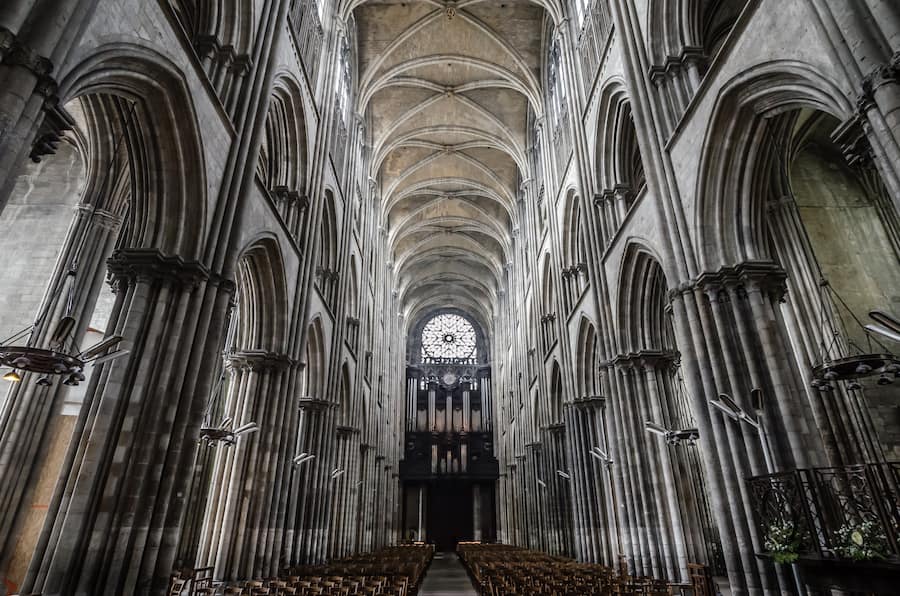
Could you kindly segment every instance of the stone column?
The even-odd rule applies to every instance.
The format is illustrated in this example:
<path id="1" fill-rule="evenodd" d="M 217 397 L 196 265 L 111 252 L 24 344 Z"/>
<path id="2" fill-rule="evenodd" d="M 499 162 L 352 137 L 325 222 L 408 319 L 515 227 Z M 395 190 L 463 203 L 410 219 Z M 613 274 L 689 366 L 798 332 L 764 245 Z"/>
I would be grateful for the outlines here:
<path id="1" fill-rule="evenodd" d="M 0 102 L 0 212 L 5 205 L 14 180 L 14 171 L 21 159 L 25 157 L 47 110 L 58 105 L 57 83 L 53 77 L 54 65 L 62 62 L 81 30 L 82 24 L 91 19 L 98 0 L 71 0 L 47 1 L 13 0 L 11 4 L 6 2 L 0 12 Z"/>
<path id="2" fill-rule="evenodd" d="M 265 545 L 267 524 L 259 524 L 259 520 L 268 518 L 271 500 L 266 497 L 279 477 L 290 464 L 294 443 L 283 444 L 284 432 L 296 415 L 292 402 L 284 390 L 285 372 L 294 362 L 287 356 L 260 351 L 238 351 L 229 354 L 230 383 L 223 416 L 233 418 L 232 428 L 236 428 L 248 422 L 256 422 L 260 430 L 256 433 L 238 437 L 234 446 L 220 445 L 216 455 L 197 565 L 215 567 L 215 577 L 227 580 L 249 578 L 261 574 L 277 573 L 278 569 L 271 569 L 272 561 L 259 561 L 255 553 Z"/>
<path id="3" fill-rule="evenodd" d="M 0 545 L 5 556 L 23 547 L 22 538 L 14 535 L 14 524 L 23 503 L 33 486 L 35 473 L 42 469 L 41 447 L 46 444 L 46 432 L 52 420 L 58 416 L 67 392 L 61 377 L 52 378 L 53 386 L 36 386 L 38 375 L 24 374 L 23 381 L 10 388 L 9 407 L 4 410 L 0 419 Z M 70 227 L 48 290 L 40 307 L 37 322 L 31 336 L 35 347 L 45 347 L 58 321 L 64 316 L 71 316 L 77 321 L 73 336 L 73 345 L 79 345 L 87 328 L 106 275 L 106 260 L 113 250 L 121 218 L 105 211 L 96 211 L 91 217 L 91 208 L 81 205 Z M 76 258 L 80 264 L 77 272 L 72 268 Z M 71 310 L 68 302 L 71 295 Z"/>
<path id="4" fill-rule="evenodd" d="M 44 527 L 22 591 L 57 594 L 154 593 L 165 589 L 176 555 L 187 492 L 207 390 L 221 341 L 221 330 L 210 321 L 225 314 L 231 294 L 201 265 L 147 250 L 132 249 L 117 252 L 108 264 L 118 295 L 108 331 L 125 337 L 121 347 L 130 350 L 130 356 L 103 366 L 92 378 Z"/>
<path id="5" fill-rule="evenodd" d="M 300 400 L 299 406 L 304 422 L 304 430 L 299 439 L 299 451 L 316 455 L 316 459 L 309 461 L 294 469 L 293 490 L 298 494 L 295 515 L 296 538 L 293 549 L 293 562 L 308 562 L 312 560 L 319 526 L 315 517 L 317 499 L 324 497 L 323 485 L 330 470 L 323 470 L 328 465 L 321 462 L 325 442 L 327 416 L 333 404 L 326 400 L 310 397 Z"/>

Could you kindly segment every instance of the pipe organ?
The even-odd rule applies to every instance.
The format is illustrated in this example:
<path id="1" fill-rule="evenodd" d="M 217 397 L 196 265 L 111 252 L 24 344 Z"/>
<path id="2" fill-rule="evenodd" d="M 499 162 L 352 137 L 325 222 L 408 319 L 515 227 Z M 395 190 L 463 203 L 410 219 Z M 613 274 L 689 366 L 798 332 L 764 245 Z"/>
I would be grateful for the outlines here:
<path id="1" fill-rule="evenodd" d="M 490 540 L 495 536 L 494 515 L 494 485 L 499 477 L 499 466 L 494 454 L 491 415 L 491 377 L 489 365 L 442 364 L 408 366 L 406 378 L 406 430 L 404 458 L 400 463 L 400 476 L 404 484 L 406 538 L 433 542 L 440 548 L 453 548 L 458 541 L 475 539 Z"/>

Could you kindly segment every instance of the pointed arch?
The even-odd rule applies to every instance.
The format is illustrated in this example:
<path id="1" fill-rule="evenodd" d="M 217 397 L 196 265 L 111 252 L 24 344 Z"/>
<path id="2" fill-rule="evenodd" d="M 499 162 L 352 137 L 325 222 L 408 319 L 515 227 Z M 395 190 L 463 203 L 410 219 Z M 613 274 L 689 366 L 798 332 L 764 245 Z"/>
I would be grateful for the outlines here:
<path id="1" fill-rule="evenodd" d="M 669 60 L 679 58 L 690 52 L 701 52 L 704 58 L 703 71 L 708 60 L 713 58 L 734 26 L 742 10 L 748 4 L 747 0 L 655 0 L 648 3 L 648 21 L 651 59 L 655 65 L 663 65 Z"/>
<path id="2" fill-rule="evenodd" d="M 194 44 L 202 48 L 208 46 L 220 52 L 229 52 L 233 55 L 244 55 L 249 53 L 252 48 L 255 35 L 257 14 L 252 0 L 168 0 L 169 5 L 175 13 L 176 17 Z"/>
<path id="3" fill-rule="evenodd" d="M 337 396 L 340 419 L 343 424 L 347 426 L 353 426 L 352 421 L 353 414 L 352 391 L 352 381 L 349 367 L 347 362 L 344 362 L 341 367 L 339 385 L 339 391 Z"/>
<path id="4" fill-rule="evenodd" d="M 325 385 L 327 353 L 327 347 L 321 317 L 317 315 L 309 324 L 307 332 L 306 346 L 304 352 L 304 365 L 303 380 L 301 392 L 302 397 L 314 399 L 325 399 Z"/>
<path id="5" fill-rule="evenodd" d="M 628 247 L 622 263 L 619 280 L 618 318 L 619 324 L 620 353 L 635 353 L 645 351 L 674 351 L 674 341 L 671 322 L 668 312 L 668 287 L 663 269 L 656 257 L 645 246 L 633 241 Z"/>
<path id="6" fill-rule="evenodd" d="M 576 362 L 576 397 L 583 398 L 601 395 L 601 379 L 599 339 L 595 325 L 588 317 L 583 315 L 579 324 L 575 354 Z"/>
<path id="7" fill-rule="evenodd" d="M 317 259 L 318 266 L 321 271 L 333 272 L 337 268 L 338 234 L 336 216 L 336 209 L 334 193 L 329 189 L 324 192 L 324 200 L 322 214 L 321 229 Z"/>
<path id="8" fill-rule="evenodd" d="M 854 115 L 853 105 L 837 84 L 811 65 L 797 61 L 775 61 L 750 68 L 725 84 L 718 98 L 707 130 L 696 189 L 695 228 L 698 232 L 698 249 L 701 271 L 709 271 L 750 260 L 767 260 L 771 258 L 765 221 L 765 208 L 770 177 L 765 175 L 771 155 L 765 155 L 761 148 L 768 146 L 772 133 L 769 117 L 795 108 L 810 108 L 824 112 L 842 121 Z"/>
<path id="9" fill-rule="evenodd" d="M 645 184 L 646 179 L 630 102 L 624 83 L 618 79 L 611 79 L 600 92 L 600 103 L 597 127 L 595 154 L 597 177 L 598 183 L 602 191 L 626 190 L 633 198 Z"/>
<path id="10" fill-rule="evenodd" d="M 185 78 L 177 66 L 154 50 L 128 43 L 111 43 L 101 47 L 65 74 L 60 83 L 60 95 L 65 101 L 88 96 L 106 95 L 117 96 L 134 105 L 134 113 L 127 136 L 127 147 L 131 158 L 132 192 L 124 238 L 118 245 L 130 248 L 150 248 L 187 259 L 200 258 L 205 235 L 206 207 L 205 157 L 202 151 L 196 113 Z"/>
<path id="11" fill-rule="evenodd" d="M 272 238 L 265 238 L 255 242 L 245 250 L 239 260 L 236 275 L 237 316 L 232 347 L 239 350 L 263 350 L 268 352 L 281 353 L 285 350 L 287 322 L 287 292 L 283 262 L 280 250 L 276 240 Z"/>
<path id="12" fill-rule="evenodd" d="M 584 231 L 584 224 L 580 197 L 571 189 L 566 196 L 566 203 L 562 234 L 564 254 L 564 263 L 570 267 L 582 263 L 587 263 L 587 249 Z"/>
<path id="13" fill-rule="evenodd" d="M 546 253 L 543 259 L 541 269 L 542 287 L 541 301 L 542 315 L 547 315 L 556 312 L 556 290 L 555 277 L 552 270 L 551 254 Z"/>
<path id="14" fill-rule="evenodd" d="M 560 365 L 555 359 L 552 364 L 550 377 L 549 408 L 549 424 L 560 424 L 563 420 L 563 416 L 565 397 L 564 387 Z"/>
<path id="15" fill-rule="evenodd" d="M 282 189 L 304 194 L 306 188 L 308 163 L 307 148 L 308 139 L 304 106 L 299 85 L 293 78 L 287 75 L 281 75 L 274 83 L 269 109 L 266 119 L 264 138 L 260 151 L 257 171 L 266 188 L 271 191 Z"/>

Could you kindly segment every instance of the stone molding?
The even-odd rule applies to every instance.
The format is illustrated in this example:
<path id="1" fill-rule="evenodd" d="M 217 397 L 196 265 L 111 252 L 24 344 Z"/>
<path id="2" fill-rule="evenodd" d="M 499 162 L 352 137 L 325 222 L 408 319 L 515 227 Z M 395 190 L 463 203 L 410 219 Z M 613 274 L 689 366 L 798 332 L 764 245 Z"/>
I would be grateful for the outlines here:
<path id="1" fill-rule="evenodd" d="M 659 86 L 663 84 L 667 78 L 676 76 L 687 66 L 694 65 L 701 66 L 707 59 L 703 47 L 693 46 L 684 46 L 678 56 L 673 55 L 667 56 L 663 64 L 659 64 L 651 66 L 648 73 L 651 80 L 655 85 Z"/>
<path id="2" fill-rule="evenodd" d="M 216 274 L 212 274 L 206 266 L 196 261 L 187 261 L 177 256 L 167 256 L 157 249 L 131 248 L 117 250 L 107 261 L 107 266 L 110 277 L 110 282 L 114 288 L 128 281 L 141 281 L 145 282 L 164 281 L 173 282 L 185 287 L 196 287 L 205 282 L 232 294 L 236 291 L 235 283 Z"/>
<path id="3" fill-rule="evenodd" d="M 114 232 L 119 229 L 123 221 L 123 216 L 104 209 L 96 209 L 90 204 L 81 203 L 75 207 L 80 218 L 88 219 L 92 218 L 92 223 L 98 227 L 108 231 Z"/>
<path id="4" fill-rule="evenodd" d="M 894 53 L 890 59 L 886 62 L 878 65 L 868 74 L 864 76 L 861 82 L 861 91 L 857 99 L 857 108 L 860 114 L 864 114 L 876 106 L 874 98 L 874 94 L 880 87 L 891 84 L 896 84 L 900 83 L 900 51 Z"/>
<path id="5" fill-rule="evenodd" d="M 681 295 L 698 290 L 707 294 L 711 299 L 715 299 L 721 290 L 741 289 L 746 292 L 755 290 L 760 291 L 774 300 L 782 302 L 787 291 L 787 274 L 781 266 L 773 261 L 746 261 L 733 266 L 726 266 L 714 271 L 702 273 L 691 281 L 682 284 L 668 292 L 668 299 L 670 303 Z"/>
<path id="6" fill-rule="evenodd" d="M 40 55 L 30 47 L 19 41 L 16 35 L 6 28 L 0 28 L 0 63 L 15 66 L 23 67 L 35 75 L 37 79 L 34 92 L 43 97 L 45 109 L 54 107 L 59 103 L 58 90 L 58 83 L 50 75 L 54 67 L 52 62 L 46 57 Z"/>

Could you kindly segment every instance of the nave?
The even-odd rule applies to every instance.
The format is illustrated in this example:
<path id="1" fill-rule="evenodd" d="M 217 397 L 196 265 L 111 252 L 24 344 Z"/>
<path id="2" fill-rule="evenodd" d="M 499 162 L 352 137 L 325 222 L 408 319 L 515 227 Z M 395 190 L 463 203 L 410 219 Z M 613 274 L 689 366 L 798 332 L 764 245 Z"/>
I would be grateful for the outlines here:
<path id="1" fill-rule="evenodd" d="M 411 594 L 462 583 L 462 568 L 479 595 L 714 592 L 739 596 L 894 596 L 900 575 L 900 1 L 887 0 L 0 0 L 0 559 L 0 595 L 58 596 L 291 593 Z"/>

